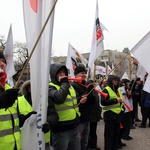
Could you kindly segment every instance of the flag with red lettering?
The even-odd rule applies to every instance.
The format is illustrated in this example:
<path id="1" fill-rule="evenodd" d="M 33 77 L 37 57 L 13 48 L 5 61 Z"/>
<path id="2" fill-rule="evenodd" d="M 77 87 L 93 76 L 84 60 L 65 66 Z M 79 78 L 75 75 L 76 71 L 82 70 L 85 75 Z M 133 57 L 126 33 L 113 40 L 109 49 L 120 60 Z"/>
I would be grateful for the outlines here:
<path id="1" fill-rule="evenodd" d="M 31 58 L 30 62 L 30 70 L 31 88 L 32 102 L 32 106 L 34 111 L 37 111 L 37 116 L 33 115 L 26 121 L 23 127 L 22 132 L 22 148 L 23 150 L 40 149 L 45 149 L 45 137 L 41 129 L 42 124 L 46 122 L 47 111 L 48 93 L 49 73 L 49 69 L 51 60 L 51 56 L 52 38 L 53 30 L 54 10 L 49 20 L 36 47 Z M 32 52 L 32 50 L 38 38 L 44 24 L 54 4 L 55 0 L 23 0 L 23 8 L 24 20 L 26 37 L 29 56 Z M 25 134 L 28 132 L 30 135 Z"/>
<path id="2" fill-rule="evenodd" d="M 95 69 L 94 65 L 95 61 L 103 51 L 104 49 L 103 38 L 104 40 L 103 35 L 103 34 L 100 21 L 99 20 L 99 13 L 98 4 L 98 0 L 97 0 L 96 9 L 94 24 L 93 35 L 92 40 L 91 51 L 90 53 L 88 65 L 90 69 L 91 74 L 91 78 L 94 78 L 94 70 L 95 72 L 94 67 Z"/>
<path id="3" fill-rule="evenodd" d="M 106 68 L 102 66 L 96 66 L 96 69 L 95 74 L 98 75 L 98 74 L 102 75 L 106 75 Z"/>

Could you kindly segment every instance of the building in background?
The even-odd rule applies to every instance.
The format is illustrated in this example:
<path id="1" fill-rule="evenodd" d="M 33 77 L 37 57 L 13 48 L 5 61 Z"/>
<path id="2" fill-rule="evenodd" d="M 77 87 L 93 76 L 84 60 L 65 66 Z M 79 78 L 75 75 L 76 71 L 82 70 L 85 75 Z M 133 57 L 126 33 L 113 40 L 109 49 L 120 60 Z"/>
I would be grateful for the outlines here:
<path id="1" fill-rule="evenodd" d="M 95 63 L 97 65 L 103 66 L 106 67 L 106 65 L 109 65 L 111 69 L 113 64 L 114 66 L 114 67 L 126 56 L 129 51 L 129 49 L 128 48 L 124 48 L 123 52 L 119 52 L 116 50 L 104 50 L 103 52 L 98 58 Z M 115 68 L 114 73 L 120 77 L 122 77 L 125 72 L 127 73 L 129 78 L 131 79 L 135 79 L 137 72 L 138 67 L 138 63 L 136 59 L 130 55 L 129 55 L 119 64 L 121 65 L 117 65 L 119 66 Z M 61 56 L 59 57 L 53 57 L 54 62 L 60 62 L 58 63 L 66 64 L 66 56 Z M 81 54 L 85 57 L 88 61 L 89 55 L 89 53 L 88 53 Z"/>

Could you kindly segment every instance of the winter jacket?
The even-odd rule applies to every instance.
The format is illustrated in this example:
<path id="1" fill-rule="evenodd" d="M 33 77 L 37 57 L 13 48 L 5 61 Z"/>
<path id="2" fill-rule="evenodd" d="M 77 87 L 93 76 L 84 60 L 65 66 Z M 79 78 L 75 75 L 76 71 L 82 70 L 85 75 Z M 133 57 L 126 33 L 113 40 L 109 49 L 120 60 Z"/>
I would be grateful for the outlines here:
<path id="1" fill-rule="evenodd" d="M 79 110 L 81 114 L 80 119 L 81 124 L 83 122 L 91 121 L 90 120 L 91 108 L 92 107 L 90 106 L 95 104 L 95 98 L 93 94 L 93 92 L 90 92 L 92 93 L 87 96 L 87 100 L 84 104 L 80 104 L 79 106 Z M 82 81 L 82 84 L 77 83 L 77 82 L 74 81 L 71 83 L 75 90 L 77 95 L 77 99 L 78 103 L 79 103 L 83 95 L 88 94 L 91 90 L 93 87 L 93 86 L 88 87 L 90 88 L 86 88 L 87 84 L 86 85 L 86 81 Z"/>
<path id="2" fill-rule="evenodd" d="M 114 121 L 120 123 L 121 121 L 122 116 L 123 112 L 124 111 L 120 111 L 120 113 L 118 114 L 110 110 L 109 110 L 105 112 L 104 113 L 104 121 L 108 121 L 108 120 L 110 121 Z M 111 106 L 118 103 L 118 102 L 117 98 L 111 98 L 111 96 L 109 95 L 110 92 L 106 89 L 108 88 L 106 88 L 102 91 L 105 93 L 107 93 L 108 95 L 107 98 L 102 97 L 101 100 L 101 105 L 104 106 Z M 119 85 L 116 86 L 112 84 L 112 80 L 114 79 L 118 79 L 119 78 L 115 75 L 111 75 L 108 77 L 108 82 L 107 80 L 108 85 L 107 87 L 108 87 L 113 91 L 115 92 L 113 93 L 117 93 L 118 91 Z"/>
<path id="3" fill-rule="evenodd" d="M 57 79 L 57 74 L 60 69 L 64 69 L 65 71 L 66 76 L 68 76 L 68 71 L 65 65 L 54 63 L 56 64 L 52 64 L 50 68 L 50 73 L 51 81 L 49 87 L 49 93 L 48 91 L 49 96 L 49 100 L 53 101 L 54 105 L 57 106 L 59 105 L 60 107 L 63 106 L 64 103 L 66 103 L 66 100 L 68 96 L 68 93 L 70 96 L 69 88 L 74 88 L 70 86 L 69 82 L 59 82 Z M 76 115 L 74 119 L 72 120 L 60 121 L 63 118 L 59 118 L 59 120 L 56 126 L 52 128 L 52 131 L 55 132 L 61 132 L 69 130 L 75 128 L 79 123 L 79 116 L 75 108 L 74 111 Z M 58 90 L 56 86 L 53 85 L 55 85 L 59 86 L 59 88 Z M 67 115 L 71 115 L 73 114 L 69 114 Z M 65 120 L 65 118 L 63 119 Z"/>

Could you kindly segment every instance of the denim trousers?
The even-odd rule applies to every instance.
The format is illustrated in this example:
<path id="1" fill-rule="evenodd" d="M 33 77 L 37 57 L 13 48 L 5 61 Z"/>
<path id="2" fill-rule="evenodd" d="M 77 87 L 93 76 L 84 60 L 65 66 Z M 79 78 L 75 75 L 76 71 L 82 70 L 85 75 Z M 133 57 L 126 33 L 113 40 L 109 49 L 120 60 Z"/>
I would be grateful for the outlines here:
<path id="1" fill-rule="evenodd" d="M 85 123 L 80 123 L 78 127 L 79 133 L 80 131 L 81 143 L 81 150 L 87 150 L 88 145 L 88 141 L 90 128 L 90 122 L 83 122 Z"/>
<path id="2" fill-rule="evenodd" d="M 52 131 L 52 133 L 53 149 L 56 150 L 80 150 L 80 135 L 78 130 L 76 126 L 76 128 L 66 131 L 57 133 L 53 133 Z"/>

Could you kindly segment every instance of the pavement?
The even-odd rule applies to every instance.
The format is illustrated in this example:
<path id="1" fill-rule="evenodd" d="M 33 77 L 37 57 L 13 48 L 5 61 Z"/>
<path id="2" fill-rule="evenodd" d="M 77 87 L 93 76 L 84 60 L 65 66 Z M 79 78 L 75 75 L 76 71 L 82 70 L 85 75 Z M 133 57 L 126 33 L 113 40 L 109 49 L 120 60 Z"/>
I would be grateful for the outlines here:
<path id="1" fill-rule="evenodd" d="M 125 140 L 122 140 L 123 143 L 126 143 L 127 146 L 122 148 L 122 150 L 150 150 L 150 127 L 148 127 L 148 124 L 146 128 L 139 128 L 139 126 L 141 122 L 134 122 L 137 124 L 136 129 L 131 129 L 130 132 L 130 136 L 134 138 L 133 139 L 129 141 Z M 98 142 L 97 145 L 102 149 L 100 150 L 104 150 L 104 123 L 102 119 L 98 124 L 97 133 L 98 138 Z"/>

